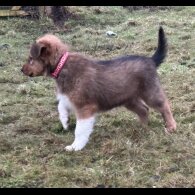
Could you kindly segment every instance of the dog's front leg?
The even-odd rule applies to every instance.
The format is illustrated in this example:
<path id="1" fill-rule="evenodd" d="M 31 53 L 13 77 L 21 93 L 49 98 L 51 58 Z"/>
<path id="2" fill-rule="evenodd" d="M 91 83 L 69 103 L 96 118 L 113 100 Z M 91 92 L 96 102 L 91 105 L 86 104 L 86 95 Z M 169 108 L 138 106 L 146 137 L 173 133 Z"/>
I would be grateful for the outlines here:
<path id="1" fill-rule="evenodd" d="M 69 111 L 70 109 L 70 102 L 68 98 L 69 97 L 67 97 L 64 95 L 58 94 L 57 96 L 58 102 L 59 100 L 58 107 L 59 117 L 64 129 L 67 130 L 68 126 Z"/>
<path id="2" fill-rule="evenodd" d="M 68 121 L 69 113 L 67 108 L 65 108 L 61 100 L 58 105 L 58 109 L 59 115 L 60 120 L 65 131 L 66 129 L 67 131 L 68 125 Z"/>
<path id="3" fill-rule="evenodd" d="M 83 148 L 84 148 L 88 141 L 90 135 L 93 131 L 93 128 L 95 120 L 95 116 L 92 116 L 86 119 L 77 119 L 75 133 L 75 139 L 72 145 L 67 146 L 64 148 L 68 151 L 77 151 L 82 149 Z"/>

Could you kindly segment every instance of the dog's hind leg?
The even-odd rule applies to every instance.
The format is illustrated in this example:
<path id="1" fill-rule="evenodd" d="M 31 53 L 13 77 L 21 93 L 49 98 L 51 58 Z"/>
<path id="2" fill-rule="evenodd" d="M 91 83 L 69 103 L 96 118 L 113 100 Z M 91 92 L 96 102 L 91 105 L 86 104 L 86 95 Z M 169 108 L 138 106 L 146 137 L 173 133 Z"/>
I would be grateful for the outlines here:
<path id="1" fill-rule="evenodd" d="M 167 97 L 166 97 L 164 92 L 160 86 L 161 85 L 153 85 L 152 87 L 151 85 L 149 90 L 144 92 L 144 96 L 143 98 L 146 103 L 153 108 L 161 113 L 163 118 L 165 122 L 165 126 L 167 131 L 169 132 L 173 132 L 176 128 L 176 123 L 173 117 Z"/>
<path id="2" fill-rule="evenodd" d="M 161 101 L 155 100 L 157 101 L 152 102 L 151 106 L 161 113 L 163 118 L 165 122 L 166 131 L 171 132 L 173 132 L 176 128 L 176 123 L 173 117 L 170 107 L 168 100 L 165 98 L 163 101 L 159 100 Z"/>
<path id="3" fill-rule="evenodd" d="M 126 104 L 125 105 L 126 108 L 132 111 L 137 114 L 142 124 L 143 126 L 144 124 L 144 126 L 148 124 L 148 117 L 149 109 L 147 105 L 139 98 L 138 98 L 131 100 Z"/>

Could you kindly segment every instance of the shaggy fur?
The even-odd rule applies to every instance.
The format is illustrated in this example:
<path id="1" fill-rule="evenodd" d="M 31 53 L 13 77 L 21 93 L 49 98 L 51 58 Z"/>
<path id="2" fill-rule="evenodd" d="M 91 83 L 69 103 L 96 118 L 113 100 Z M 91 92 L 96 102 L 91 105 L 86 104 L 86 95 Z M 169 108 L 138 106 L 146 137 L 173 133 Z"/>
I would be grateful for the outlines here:
<path id="1" fill-rule="evenodd" d="M 110 60 L 104 61 L 100 61 L 91 59 L 78 53 L 70 52 L 69 56 L 64 66 L 56 80 L 57 88 L 57 95 L 59 100 L 59 104 L 58 108 L 60 116 L 60 119 L 64 127 L 67 128 L 67 122 L 70 109 L 75 112 L 77 120 L 77 124 L 75 132 L 75 140 L 72 145 L 65 148 L 68 150 L 80 150 L 85 146 L 93 129 L 95 115 L 100 112 L 106 111 L 118 106 L 124 106 L 138 115 L 142 124 L 147 124 L 148 118 L 148 106 L 152 107 L 162 114 L 167 131 L 172 133 L 176 128 L 176 123 L 172 115 L 168 101 L 160 83 L 156 70 L 163 61 L 167 52 L 167 44 L 163 28 L 160 26 L 159 33 L 158 46 L 156 51 L 152 57 L 136 56 L 125 56 Z M 37 39 L 36 43 L 33 44 L 30 51 L 30 55 L 27 63 L 23 65 L 22 72 L 26 75 L 35 77 L 43 75 L 50 76 L 55 69 L 57 64 L 64 53 L 68 51 L 68 48 L 60 39 L 53 35 L 45 35 Z"/>

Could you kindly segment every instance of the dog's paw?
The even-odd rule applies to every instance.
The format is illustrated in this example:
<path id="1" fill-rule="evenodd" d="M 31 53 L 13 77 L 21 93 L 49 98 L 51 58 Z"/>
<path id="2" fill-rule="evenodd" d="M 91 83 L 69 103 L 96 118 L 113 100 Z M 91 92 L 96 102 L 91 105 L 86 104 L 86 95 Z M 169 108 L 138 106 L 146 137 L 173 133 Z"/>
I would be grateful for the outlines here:
<path id="1" fill-rule="evenodd" d="M 68 151 L 74 151 L 74 147 L 73 149 L 72 145 L 69 145 L 65 147 L 65 150 Z"/>
<path id="2" fill-rule="evenodd" d="M 173 124 L 166 126 L 165 131 L 165 133 L 170 134 L 168 133 L 173 133 L 176 129 L 176 122 L 173 123 Z"/>
<path id="3" fill-rule="evenodd" d="M 78 151 L 82 149 L 83 149 L 86 144 L 87 143 L 81 142 L 73 142 L 73 144 L 71 145 L 66 146 L 65 149 L 67 151 Z"/>
<path id="4" fill-rule="evenodd" d="M 82 147 L 78 145 L 72 145 L 74 144 L 70 145 L 69 145 L 65 147 L 65 150 L 68 151 L 78 151 L 82 149 L 84 147 Z"/>

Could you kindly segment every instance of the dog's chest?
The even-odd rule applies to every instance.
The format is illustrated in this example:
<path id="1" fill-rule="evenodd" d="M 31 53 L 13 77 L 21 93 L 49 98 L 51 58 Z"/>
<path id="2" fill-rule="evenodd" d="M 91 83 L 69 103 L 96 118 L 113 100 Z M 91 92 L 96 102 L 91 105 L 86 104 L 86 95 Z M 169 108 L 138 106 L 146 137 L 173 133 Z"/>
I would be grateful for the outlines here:
<path id="1" fill-rule="evenodd" d="M 57 95 L 57 99 L 62 106 L 66 109 L 71 110 L 69 111 L 74 111 L 75 110 L 73 105 L 69 98 L 69 97 L 64 94 L 58 93 Z"/>

